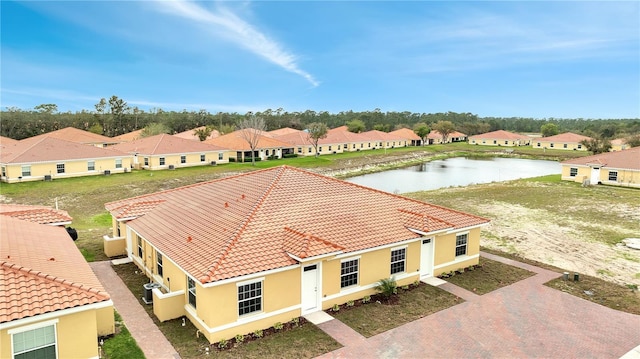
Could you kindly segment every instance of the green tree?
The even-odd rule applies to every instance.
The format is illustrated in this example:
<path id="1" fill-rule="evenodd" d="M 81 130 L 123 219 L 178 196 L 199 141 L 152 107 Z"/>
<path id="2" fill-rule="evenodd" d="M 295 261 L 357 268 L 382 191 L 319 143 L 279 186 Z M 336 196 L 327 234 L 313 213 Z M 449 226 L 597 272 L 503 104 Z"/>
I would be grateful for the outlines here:
<path id="1" fill-rule="evenodd" d="M 58 110 L 58 106 L 55 104 L 41 104 L 34 107 L 35 110 L 42 113 L 52 114 L 57 112 Z"/>
<path id="2" fill-rule="evenodd" d="M 160 134 L 166 134 L 171 132 L 170 128 L 169 128 L 165 125 L 161 123 L 157 123 L 153 122 L 155 123 L 149 123 L 141 132 L 140 137 L 143 138 L 153 136 Z"/>
<path id="3" fill-rule="evenodd" d="M 327 125 L 323 123 L 313 122 L 315 123 L 311 123 L 307 126 L 308 130 L 308 140 L 313 146 L 315 150 L 315 157 L 318 157 L 318 144 L 319 140 L 327 137 L 328 129 Z"/>
<path id="4" fill-rule="evenodd" d="M 541 126 L 540 130 L 542 134 L 542 137 L 547 137 L 556 135 L 559 133 L 559 129 L 557 125 L 553 123 L 548 123 Z"/>
<path id="5" fill-rule="evenodd" d="M 262 134 L 265 130 L 266 126 L 263 118 L 255 115 L 249 112 L 244 119 L 240 121 L 239 125 L 240 131 L 240 136 L 248 143 L 251 150 L 251 154 L 252 166 L 255 166 L 255 153 L 259 143 L 260 138 Z"/>
<path id="6" fill-rule="evenodd" d="M 416 134 L 417 135 L 421 138 L 422 144 L 424 147 L 426 140 L 426 139 L 430 132 L 431 131 L 427 124 L 423 122 L 415 124 L 413 129 Z"/>
<path id="7" fill-rule="evenodd" d="M 125 114 L 128 108 L 126 101 L 114 95 L 108 100 L 110 110 L 114 124 L 112 128 L 107 129 L 106 133 L 108 136 L 112 136 L 124 133 L 125 131 L 122 125 Z"/>
<path id="8" fill-rule="evenodd" d="M 346 124 L 347 126 L 349 131 L 355 133 L 359 133 L 363 132 L 366 128 L 365 124 L 362 120 L 356 119 L 350 121 Z"/>
<path id="9" fill-rule="evenodd" d="M 235 131 L 236 129 L 234 125 L 228 124 L 222 124 L 219 129 L 219 132 L 221 135 L 230 133 Z"/>
<path id="10" fill-rule="evenodd" d="M 373 128 L 375 130 L 385 132 L 389 132 L 391 127 L 390 124 L 375 124 Z"/>
<path id="11" fill-rule="evenodd" d="M 194 131 L 194 135 L 198 137 L 200 141 L 204 141 L 210 136 L 214 129 L 212 126 L 204 126 L 206 127 L 195 129 Z"/>
<path id="12" fill-rule="evenodd" d="M 433 129 L 441 134 L 442 138 L 442 143 L 446 143 L 449 135 L 455 131 L 455 127 L 453 123 L 449 121 L 439 121 L 433 125 Z"/>
<path id="13" fill-rule="evenodd" d="M 597 154 L 607 152 L 611 149 L 611 144 L 609 140 L 600 138 L 593 138 L 589 140 L 584 140 L 580 142 L 589 151 L 593 154 Z"/>
<path id="14" fill-rule="evenodd" d="M 630 136 L 625 139 L 626 144 L 630 147 L 636 147 L 640 146 L 640 134 L 637 134 Z"/>
<path id="15" fill-rule="evenodd" d="M 96 117 L 98 121 L 101 125 L 102 126 L 102 130 L 101 134 L 105 133 L 106 129 L 106 121 L 105 114 L 107 103 L 106 99 L 102 97 L 98 103 L 94 105 L 96 112 Z"/>

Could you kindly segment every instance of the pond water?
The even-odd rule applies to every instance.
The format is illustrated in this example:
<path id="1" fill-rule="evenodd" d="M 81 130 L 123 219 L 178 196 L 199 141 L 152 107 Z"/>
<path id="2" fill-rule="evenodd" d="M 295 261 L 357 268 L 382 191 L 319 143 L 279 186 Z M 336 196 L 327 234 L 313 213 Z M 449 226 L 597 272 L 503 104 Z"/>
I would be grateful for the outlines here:
<path id="1" fill-rule="evenodd" d="M 406 168 L 375 173 L 350 178 L 346 181 L 369 187 L 393 193 L 402 193 L 436 189 L 454 186 L 465 186 L 473 184 L 496 182 L 524 178 L 528 178 L 561 173 L 561 166 L 559 162 L 552 161 L 504 158 L 466 158 L 459 157 L 423 163 L 419 165 Z"/>

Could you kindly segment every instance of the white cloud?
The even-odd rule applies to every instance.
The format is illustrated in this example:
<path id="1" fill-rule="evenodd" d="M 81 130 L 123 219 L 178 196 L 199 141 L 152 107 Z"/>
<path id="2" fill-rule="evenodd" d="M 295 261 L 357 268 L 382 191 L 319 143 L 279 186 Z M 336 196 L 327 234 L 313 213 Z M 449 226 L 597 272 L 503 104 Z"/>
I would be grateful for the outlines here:
<path id="1" fill-rule="evenodd" d="M 320 84 L 311 74 L 298 67 L 296 56 L 285 50 L 283 46 L 260 31 L 227 8 L 218 5 L 215 12 L 192 2 L 178 0 L 156 2 L 158 10 L 170 15 L 179 16 L 198 23 L 218 36 L 222 36 L 229 41 L 250 51 L 294 74 L 301 76 L 315 87 Z"/>

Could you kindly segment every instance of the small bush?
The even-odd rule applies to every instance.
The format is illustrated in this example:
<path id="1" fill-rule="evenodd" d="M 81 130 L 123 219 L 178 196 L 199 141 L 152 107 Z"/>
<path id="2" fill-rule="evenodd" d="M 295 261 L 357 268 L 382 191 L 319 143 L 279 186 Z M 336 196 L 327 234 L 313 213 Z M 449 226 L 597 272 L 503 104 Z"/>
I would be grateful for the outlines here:
<path id="1" fill-rule="evenodd" d="M 365 304 L 370 302 L 371 300 L 371 296 L 367 295 L 368 296 L 364 296 L 362 299 L 362 303 Z"/>
<path id="2" fill-rule="evenodd" d="M 228 344 L 228 340 L 224 339 L 223 339 L 218 342 L 217 347 L 220 349 L 224 349 L 226 348 Z"/>
<path id="3" fill-rule="evenodd" d="M 299 317 L 296 317 L 292 318 L 291 322 L 293 325 L 293 326 L 297 327 L 299 324 L 299 319 L 300 321 Z"/>
<path id="4" fill-rule="evenodd" d="M 285 154 L 284 153 L 283 158 L 294 158 L 298 157 L 298 155 L 294 153 L 288 153 L 290 154 Z"/>
<path id="5" fill-rule="evenodd" d="M 419 280 L 415 280 L 413 283 L 414 288 L 415 287 L 418 287 L 420 285 L 420 281 Z"/>
<path id="6" fill-rule="evenodd" d="M 230 157 L 229 160 L 230 164 L 232 162 L 236 162 L 236 158 Z"/>
<path id="7" fill-rule="evenodd" d="M 353 307 L 355 303 L 354 302 L 353 300 L 349 300 L 348 302 L 347 300 L 346 306 L 349 307 Z"/>
<path id="8" fill-rule="evenodd" d="M 239 334 L 235 336 L 235 342 L 237 343 L 241 343 L 243 342 L 245 338 L 244 339 L 244 335 Z"/>
<path id="9" fill-rule="evenodd" d="M 380 280 L 374 289 L 381 293 L 383 297 L 388 298 L 389 298 L 393 295 L 397 294 L 397 284 L 394 277 L 391 278 L 384 278 Z"/>
<path id="10" fill-rule="evenodd" d="M 262 338 L 264 334 L 263 335 L 263 330 L 259 329 L 253 332 L 254 337 L 257 338 Z"/>
<path id="11" fill-rule="evenodd" d="M 280 322 L 276 322 L 278 323 L 275 323 L 273 327 L 274 327 L 274 329 L 278 331 L 283 329 L 284 325 Z"/>
<path id="12" fill-rule="evenodd" d="M 334 304 L 333 308 L 332 306 L 332 311 L 334 312 L 338 312 L 340 310 L 340 306 L 338 304 Z"/>
<path id="13" fill-rule="evenodd" d="M 409 285 L 405 285 L 401 287 L 403 288 L 402 289 L 404 290 L 408 290 L 409 289 Z"/>

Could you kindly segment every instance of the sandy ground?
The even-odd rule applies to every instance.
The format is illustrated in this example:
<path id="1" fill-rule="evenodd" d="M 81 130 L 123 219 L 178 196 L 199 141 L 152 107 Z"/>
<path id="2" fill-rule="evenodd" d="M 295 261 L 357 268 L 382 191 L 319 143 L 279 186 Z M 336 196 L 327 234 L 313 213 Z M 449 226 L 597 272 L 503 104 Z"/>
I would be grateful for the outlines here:
<path id="1" fill-rule="evenodd" d="M 482 212 L 493 213 L 491 224 L 483 231 L 481 245 L 494 249 L 516 253 L 526 258 L 546 263 L 575 272 L 597 277 L 621 284 L 633 284 L 640 285 L 640 251 L 620 245 L 614 246 L 594 241 L 584 240 L 586 236 L 582 234 L 580 228 L 584 223 L 571 220 L 570 214 L 565 219 L 551 215 L 544 210 L 535 210 L 517 205 L 501 203 L 487 203 L 478 205 Z M 621 216 L 630 216 L 640 221 L 640 211 L 636 208 L 615 207 L 608 210 L 619 212 Z M 613 223 L 609 225 L 614 229 L 617 226 Z"/>

